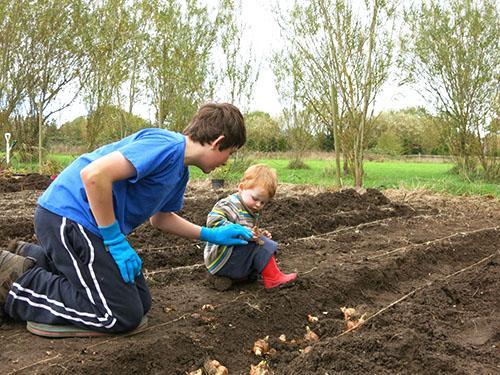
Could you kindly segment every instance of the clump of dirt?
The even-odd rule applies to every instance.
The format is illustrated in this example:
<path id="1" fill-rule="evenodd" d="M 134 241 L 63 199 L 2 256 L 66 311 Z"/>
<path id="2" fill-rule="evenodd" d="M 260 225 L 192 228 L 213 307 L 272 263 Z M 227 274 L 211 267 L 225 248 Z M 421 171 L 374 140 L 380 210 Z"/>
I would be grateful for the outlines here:
<path id="1" fill-rule="evenodd" d="M 12 239 L 27 241 L 34 241 L 34 226 L 32 217 L 0 217 L 0 247 L 6 247 L 8 243 Z"/>
<path id="2" fill-rule="evenodd" d="M 49 340 L 29 335 L 21 323 L 8 322 L 1 325 L 0 336 L 5 344 L 1 353 L 0 372 L 99 374 L 145 373 L 150 374 L 185 374 L 203 367 L 206 359 L 216 359 L 232 373 L 245 374 L 264 358 L 275 374 L 373 373 L 496 373 L 500 362 L 498 296 L 500 269 L 497 245 L 500 241 L 500 203 L 492 198 L 487 201 L 463 197 L 458 201 L 451 197 L 391 192 L 392 199 L 374 189 L 362 194 L 350 189 L 337 192 L 311 190 L 309 195 L 290 188 L 290 194 L 280 194 L 265 210 L 261 226 L 269 230 L 279 242 L 278 263 L 284 272 L 298 271 L 298 281 L 288 288 L 266 291 L 258 282 L 240 281 L 224 292 L 211 288 L 202 260 L 204 243 L 172 237 L 143 224 L 128 237 L 143 259 L 145 272 L 153 297 L 153 307 L 149 314 L 149 329 L 135 337 Z M 0 194 L 0 247 L 13 238 L 30 239 L 36 195 L 23 192 Z M 211 191 L 205 186 L 190 185 L 181 216 L 202 225 L 216 200 L 233 191 Z M 342 306 L 351 306 L 366 314 L 367 321 L 354 331 L 345 334 L 346 324 L 341 310 Z M 270 350 L 260 358 L 251 351 L 255 341 L 268 336 Z M 315 343 L 306 340 L 307 327 L 320 337 Z"/>
<path id="3" fill-rule="evenodd" d="M 16 192 L 24 190 L 44 190 L 50 185 L 51 181 L 50 176 L 46 176 L 36 173 L 32 173 L 23 175 L 19 174 L 5 174 L 0 174 L 0 193 Z"/>

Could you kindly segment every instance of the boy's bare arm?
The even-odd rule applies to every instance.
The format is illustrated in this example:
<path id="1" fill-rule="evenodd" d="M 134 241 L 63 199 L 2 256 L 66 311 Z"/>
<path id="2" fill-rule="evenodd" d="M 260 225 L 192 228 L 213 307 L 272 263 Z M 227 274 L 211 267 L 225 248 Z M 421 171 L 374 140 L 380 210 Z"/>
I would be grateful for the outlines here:
<path id="1" fill-rule="evenodd" d="M 91 209 L 96 221 L 99 226 L 107 226 L 113 224 L 116 219 L 114 214 L 112 194 L 112 182 L 126 179 L 135 175 L 136 171 L 134 167 L 121 153 L 116 151 L 94 161 L 82 169 L 80 173 L 89 203 Z"/>
<path id="2" fill-rule="evenodd" d="M 185 238 L 196 239 L 220 245 L 232 246 L 237 245 L 246 245 L 248 240 L 252 237 L 251 231 L 243 226 L 235 224 L 224 225 L 220 227 L 213 228 L 201 227 L 186 220 L 174 213 L 158 212 L 149 219 L 153 226 L 162 230 Z"/>
<path id="3" fill-rule="evenodd" d="M 158 212 L 150 218 L 151 225 L 163 231 L 186 238 L 193 239 L 198 239 L 200 236 L 201 227 L 197 225 L 192 223 L 185 219 L 174 213 Z"/>

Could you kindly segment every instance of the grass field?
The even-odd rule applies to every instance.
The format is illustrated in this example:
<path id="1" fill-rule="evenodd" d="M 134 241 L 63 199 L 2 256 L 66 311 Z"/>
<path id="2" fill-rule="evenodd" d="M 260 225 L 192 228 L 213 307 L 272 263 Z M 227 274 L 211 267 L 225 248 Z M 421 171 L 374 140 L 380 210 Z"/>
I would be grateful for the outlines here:
<path id="1" fill-rule="evenodd" d="M 454 165 L 447 163 L 388 161 L 381 162 L 365 161 L 364 187 L 382 189 L 403 187 L 409 189 L 423 188 L 439 192 L 445 192 L 455 195 L 485 195 L 490 194 L 500 199 L 500 185 L 478 181 L 474 182 L 469 182 L 454 174 L 448 173 Z M 334 161 L 320 160 L 306 160 L 309 169 L 292 170 L 287 168 L 289 160 L 279 159 L 262 159 L 256 161 L 270 166 L 277 170 L 280 182 L 296 184 L 311 184 L 325 186 L 332 186 L 335 178 Z M 191 178 L 207 178 L 196 168 L 192 168 Z M 353 186 L 353 178 L 344 178 L 343 182 L 344 186 Z M 229 179 L 234 181 L 239 179 L 240 175 L 230 175 Z"/>
<path id="2" fill-rule="evenodd" d="M 11 163 L 10 165 L 11 169 L 17 172 L 22 173 L 38 172 L 38 161 L 28 162 L 21 162 L 15 157 L 11 159 Z M 70 164 L 79 155 L 55 154 L 51 154 L 46 158 L 46 162 L 49 161 L 55 162 L 58 166 L 63 168 Z M 5 157 L 5 154 L 0 152 L 0 161 Z"/>
<path id="3" fill-rule="evenodd" d="M 470 182 L 456 175 L 449 172 L 453 166 L 451 163 L 433 162 L 380 161 L 365 161 L 365 167 L 364 186 L 377 189 L 396 188 L 416 189 L 423 188 L 438 192 L 445 192 L 455 195 L 492 195 L 500 199 L 500 185 L 479 181 Z M 310 184 L 324 186 L 333 186 L 335 176 L 333 160 L 317 160 L 313 159 L 305 161 L 309 169 L 292 170 L 287 168 L 289 159 L 259 159 L 254 161 L 263 163 L 277 170 L 280 182 L 295 184 Z M 57 166 L 64 167 L 74 160 L 75 156 L 60 154 L 51 154 L 48 159 L 56 162 Z M 37 171 L 38 163 L 19 163 L 14 159 L 11 167 L 16 171 L 23 172 Z M 205 179 L 210 177 L 204 174 L 197 168 L 191 168 L 191 179 Z M 229 181 L 237 181 L 241 176 L 241 172 L 228 175 Z M 353 179 L 348 177 L 343 179 L 343 186 L 353 186 Z"/>

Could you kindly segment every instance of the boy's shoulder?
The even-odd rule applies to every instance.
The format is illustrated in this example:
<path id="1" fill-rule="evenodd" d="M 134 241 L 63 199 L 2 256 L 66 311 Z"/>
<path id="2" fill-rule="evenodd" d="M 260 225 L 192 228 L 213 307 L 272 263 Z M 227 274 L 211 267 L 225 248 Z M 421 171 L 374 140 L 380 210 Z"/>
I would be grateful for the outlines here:
<path id="1" fill-rule="evenodd" d="M 161 128 L 145 128 L 138 131 L 132 135 L 132 137 L 137 138 L 142 138 L 152 136 L 159 136 L 176 141 L 174 140 L 180 141 L 184 140 L 184 136 L 180 133 L 165 129 Z"/>
<path id="2" fill-rule="evenodd" d="M 146 157 L 149 151 L 156 150 L 164 155 L 178 155 L 183 158 L 185 150 L 186 140 L 183 134 L 164 129 L 156 128 L 144 128 L 121 140 L 115 147 L 126 147 L 139 150 L 136 152 L 143 153 Z"/>

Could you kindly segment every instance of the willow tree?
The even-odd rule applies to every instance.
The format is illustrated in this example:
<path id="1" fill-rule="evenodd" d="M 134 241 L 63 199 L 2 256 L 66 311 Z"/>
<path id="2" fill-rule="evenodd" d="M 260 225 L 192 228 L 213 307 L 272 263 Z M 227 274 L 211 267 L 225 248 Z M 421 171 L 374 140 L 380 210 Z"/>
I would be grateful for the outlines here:
<path id="1" fill-rule="evenodd" d="M 30 50 L 27 60 L 29 64 L 29 81 L 26 87 L 28 114 L 28 120 L 31 120 L 34 134 L 38 133 L 38 158 L 40 168 L 42 164 L 42 152 L 44 125 L 51 116 L 71 105 L 79 91 L 72 86 L 73 95 L 62 95 L 78 78 L 82 54 L 82 48 L 78 43 L 79 39 L 73 16 L 79 11 L 78 1 L 72 0 L 49 0 L 34 3 L 23 11 L 23 15 L 28 18 L 28 23 L 23 35 Z"/>
<path id="2" fill-rule="evenodd" d="M 113 131 L 120 139 L 134 131 L 134 108 L 143 98 L 146 91 L 144 71 L 147 35 L 148 15 L 144 10 L 140 2 L 134 2 L 127 8 L 128 14 L 128 38 L 124 46 L 124 63 L 128 68 L 126 72 L 126 80 L 120 85 L 115 87 L 116 91 L 115 99 L 116 105 L 120 110 L 118 114 L 119 118 L 118 125 Z"/>
<path id="3" fill-rule="evenodd" d="M 405 16 L 410 31 L 403 40 L 406 54 L 405 66 L 414 82 L 420 82 L 419 90 L 423 95 L 437 110 L 444 126 L 449 148 L 461 173 L 469 177 L 475 170 L 479 162 L 487 177 L 493 179 L 498 177 L 500 169 L 489 141 L 492 134 L 496 136 L 491 126 L 499 113 L 500 63 L 499 43 L 500 37 L 500 19 L 496 1 L 452 0 L 447 3 L 431 0 L 410 9 Z"/>
<path id="4" fill-rule="evenodd" d="M 26 96 L 26 88 L 31 78 L 29 74 L 29 64 L 28 59 L 30 51 L 29 44 L 25 37 L 25 33 L 29 20 L 25 15 L 24 10 L 29 7 L 29 1 L 23 0 L 16 1 L 6 0 L 0 0 L 0 131 L 12 131 L 8 125 L 9 118 L 12 114 L 21 104 Z"/>
<path id="5" fill-rule="evenodd" d="M 343 0 L 312 0 L 306 3 L 296 1 L 288 14 L 278 11 L 281 28 L 289 46 L 290 56 L 295 56 L 299 61 L 301 92 L 301 99 L 304 107 L 312 108 L 325 125 L 329 127 L 334 136 L 336 161 L 336 184 L 341 185 L 340 149 L 344 151 L 344 158 L 348 158 L 354 177 L 356 187 L 362 187 L 364 149 L 366 145 L 365 132 L 373 112 L 373 105 L 381 87 L 388 77 L 388 70 L 393 58 L 392 27 L 394 9 L 389 1 L 379 0 L 366 1 L 363 6 L 355 10 L 351 2 Z"/>
<path id="6" fill-rule="evenodd" d="M 217 80 L 221 87 L 225 87 L 227 92 L 226 101 L 233 103 L 244 111 L 246 111 L 252 95 L 254 86 L 259 76 L 259 65 L 256 60 L 255 56 L 252 52 L 252 45 L 244 45 L 242 36 L 246 34 L 246 26 L 242 18 L 241 0 L 222 0 L 219 7 L 219 12 L 217 18 L 218 31 L 220 40 L 217 43 L 221 50 L 221 62 Z"/>
<path id="7" fill-rule="evenodd" d="M 303 92 L 301 63 L 298 58 L 287 50 L 283 49 L 282 51 L 275 53 L 272 59 L 272 66 L 275 77 L 275 82 L 280 102 L 283 108 L 282 114 L 280 118 L 281 131 L 286 134 L 287 142 L 294 156 L 289 165 L 295 168 L 299 168 L 304 166 L 303 157 L 305 151 L 311 147 L 313 140 L 312 134 L 315 132 L 315 120 L 311 109 L 303 104 L 304 92 Z"/>
<path id="8" fill-rule="evenodd" d="M 210 18 L 207 8 L 196 0 L 190 0 L 183 2 L 176 0 L 148 0 L 143 2 L 144 13 L 149 15 L 147 30 L 147 47 L 145 55 L 145 63 L 147 94 L 156 112 L 156 122 L 158 127 L 165 127 L 175 130 L 182 130 L 189 121 L 192 115 L 200 104 L 212 95 L 213 89 L 212 82 L 209 78 L 212 70 L 211 59 L 211 52 L 217 36 L 215 19 Z"/>
<path id="9" fill-rule="evenodd" d="M 82 9 L 75 21 L 80 27 L 80 32 L 84 54 L 83 61 L 80 71 L 81 84 L 83 89 L 83 98 L 88 111 L 86 127 L 87 148 L 92 149 L 96 147 L 105 124 L 102 120 L 106 109 L 112 104 L 117 92 L 117 88 L 122 86 L 128 77 L 128 58 L 126 46 L 131 34 L 129 25 L 130 19 L 126 0 L 105 0 L 98 3 L 91 3 L 88 8 Z"/>

